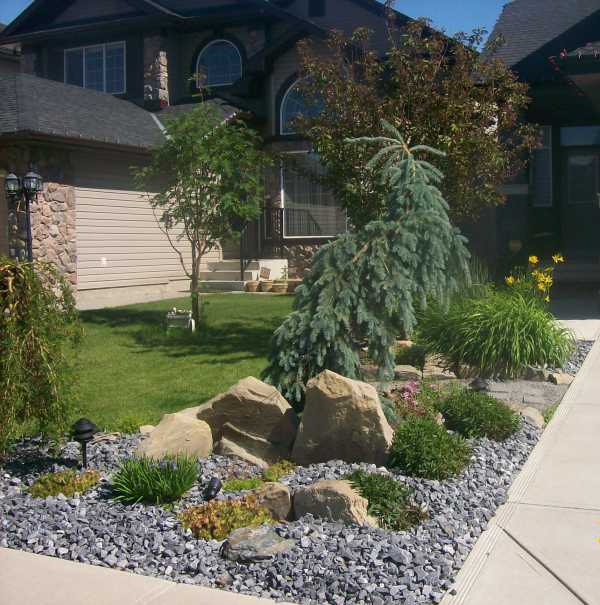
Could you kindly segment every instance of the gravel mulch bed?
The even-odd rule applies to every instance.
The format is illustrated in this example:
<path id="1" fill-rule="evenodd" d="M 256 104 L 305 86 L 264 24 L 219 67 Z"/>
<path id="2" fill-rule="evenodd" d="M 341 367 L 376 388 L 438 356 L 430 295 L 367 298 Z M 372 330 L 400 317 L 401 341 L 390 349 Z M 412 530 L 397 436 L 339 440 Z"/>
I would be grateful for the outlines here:
<path id="1" fill-rule="evenodd" d="M 588 355 L 593 347 L 594 341 L 579 340 L 577 343 L 577 347 L 571 357 L 562 369 L 565 372 L 572 375 L 576 375 L 579 371 Z"/>
<path id="2" fill-rule="evenodd" d="M 32 499 L 25 489 L 42 473 L 76 465 L 78 445 L 69 443 L 56 459 L 34 439 L 20 444 L 15 453 L 0 469 L 0 547 L 8 547 L 106 567 L 110 567 L 185 583 L 224 588 L 237 592 L 309 604 L 410 604 L 438 602 L 453 580 L 474 544 L 504 499 L 513 480 L 539 438 L 538 430 L 525 423 L 519 432 L 502 444 L 483 439 L 473 441 L 473 462 L 457 479 L 441 482 L 394 476 L 414 488 L 417 502 L 428 512 L 429 519 L 411 531 L 399 533 L 327 522 L 309 517 L 276 527 L 281 536 L 296 540 L 296 547 L 271 561 L 244 565 L 225 561 L 219 554 L 220 542 L 197 540 L 181 526 L 174 511 L 155 506 L 126 506 L 112 502 L 107 481 L 79 498 Z M 139 437 L 125 436 L 113 441 L 90 446 L 90 466 L 101 471 L 105 480 L 122 459 L 134 453 Z M 339 461 L 302 468 L 282 480 L 294 489 L 320 479 L 338 479 L 359 468 L 383 473 L 388 470 L 367 465 L 348 464 Z M 240 473 L 260 475 L 260 469 L 216 455 L 198 463 L 203 481 L 216 474 L 223 478 Z M 202 502 L 201 488 L 194 488 L 179 506 Z"/>

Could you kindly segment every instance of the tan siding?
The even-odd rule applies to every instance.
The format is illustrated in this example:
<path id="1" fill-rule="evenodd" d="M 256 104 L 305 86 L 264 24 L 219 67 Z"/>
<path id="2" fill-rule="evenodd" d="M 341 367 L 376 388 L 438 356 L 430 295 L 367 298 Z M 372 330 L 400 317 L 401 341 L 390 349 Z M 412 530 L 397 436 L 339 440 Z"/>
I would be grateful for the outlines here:
<path id="1" fill-rule="evenodd" d="M 0 177 L 0 255 L 8 255 L 8 223 L 7 208 L 4 190 L 4 179 Z"/>
<path id="2" fill-rule="evenodd" d="M 82 153 L 75 161 L 76 224 L 78 263 L 78 290 L 164 285 L 174 281 L 187 279 L 176 254 L 165 235 L 160 229 L 146 195 L 134 190 L 129 166 L 135 163 L 128 157 L 122 158 L 106 155 Z M 183 240 L 176 244 L 184 254 L 186 265 L 190 264 L 191 256 L 187 242 Z M 221 259 L 220 249 L 206 255 L 203 264 Z"/>

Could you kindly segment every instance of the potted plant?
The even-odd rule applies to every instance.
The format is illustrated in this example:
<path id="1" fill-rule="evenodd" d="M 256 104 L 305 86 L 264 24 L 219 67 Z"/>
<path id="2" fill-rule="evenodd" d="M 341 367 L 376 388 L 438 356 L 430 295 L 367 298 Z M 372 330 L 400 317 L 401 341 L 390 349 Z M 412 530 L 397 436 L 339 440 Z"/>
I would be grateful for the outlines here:
<path id="1" fill-rule="evenodd" d="M 287 268 L 282 269 L 282 274 L 281 278 L 277 279 L 273 282 L 272 288 L 271 292 L 281 294 L 288 291 L 288 275 Z"/>
<path id="2" fill-rule="evenodd" d="M 246 283 L 246 291 L 254 293 L 258 291 L 260 282 L 257 280 L 252 280 L 247 282 Z"/>
<path id="3" fill-rule="evenodd" d="M 273 281 L 264 279 L 260 281 L 260 285 L 259 286 L 260 292 L 271 292 L 273 285 Z"/>

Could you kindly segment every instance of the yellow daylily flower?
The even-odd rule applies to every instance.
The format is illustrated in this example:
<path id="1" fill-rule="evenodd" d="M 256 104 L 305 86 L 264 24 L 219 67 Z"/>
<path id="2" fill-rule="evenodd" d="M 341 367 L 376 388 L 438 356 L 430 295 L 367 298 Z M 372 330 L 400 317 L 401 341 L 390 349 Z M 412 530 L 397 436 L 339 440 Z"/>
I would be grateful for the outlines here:
<path id="1" fill-rule="evenodd" d="M 550 303 L 550 297 L 548 296 L 547 295 L 544 299 L 544 300 L 546 303 Z"/>
<path id="2" fill-rule="evenodd" d="M 505 279 L 506 284 L 509 286 L 513 286 L 515 282 L 515 278 L 514 277 L 509 275 Z"/>
<path id="3" fill-rule="evenodd" d="M 533 255 L 531 256 L 530 256 L 528 260 L 530 264 L 535 265 L 536 265 L 539 263 L 539 259 L 537 256 Z"/>
<path id="4" fill-rule="evenodd" d="M 564 263 L 564 257 L 560 254 L 558 253 L 554 255 L 553 254 L 552 258 L 555 264 Z"/>

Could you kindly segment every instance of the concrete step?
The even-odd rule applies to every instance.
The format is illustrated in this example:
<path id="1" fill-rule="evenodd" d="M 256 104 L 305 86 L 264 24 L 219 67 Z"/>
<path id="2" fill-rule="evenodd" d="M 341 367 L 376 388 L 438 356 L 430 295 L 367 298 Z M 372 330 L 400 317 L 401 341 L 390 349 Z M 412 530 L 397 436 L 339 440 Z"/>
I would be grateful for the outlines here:
<path id="1" fill-rule="evenodd" d="M 200 281 L 199 286 L 201 292 L 241 292 L 245 291 L 245 282 L 237 280 L 226 280 L 222 281 Z"/>
<path id="2" fill-rule="evenodd" d="M 554 276 L 557 283 L 589 283 L 600 283 L 600 264 L 594 263 L 568 263 L 558 266 L 555 270 Z"/>
<path id="3" fill-rule="evenodd" d="M 241 276 L 239 268 L 237 271 L 233 270 L 204 271 L 200 273 L 200 279 L 206 281 L 235 281 L 240 280 Z M 246 271 L 244 274 L 244 281 L 249 281 L 257 279 L 258 271 Z"/>
<path id="4" fill-rule="evenodd" d="M 208 262 L 208 271 L 236 271 L 240 271 L 240 259 L 234 259 L 232 260 L 225 260 L 214 262 Z M 247 267 L 248 270 L 253 270 L 258 271 L 260 268 L 260 261 L 255 260 L 250 262 Z"/>

